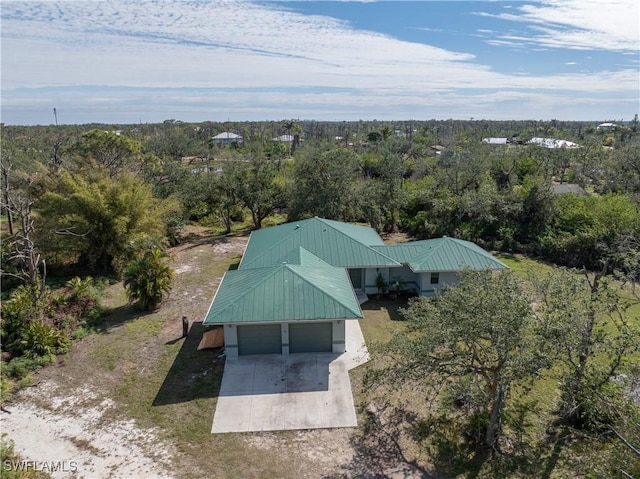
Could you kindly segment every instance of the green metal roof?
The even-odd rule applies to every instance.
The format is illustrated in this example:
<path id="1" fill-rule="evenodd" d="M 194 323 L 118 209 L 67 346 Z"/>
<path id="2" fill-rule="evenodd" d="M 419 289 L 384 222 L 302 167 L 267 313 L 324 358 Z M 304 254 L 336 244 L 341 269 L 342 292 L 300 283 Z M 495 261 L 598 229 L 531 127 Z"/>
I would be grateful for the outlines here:
<path id="1" fill-rule="evenodd" d="M 362 313 L 345 269 L 328 266 L 326 262 L 324 267 L 289 264 L 281 264 L 277 266 L 230 271 L 225 274 L 204 321 L 205 325 L 229 323 L 260 322 L 276 322 L 293 320 L 346 319 L 362 318 Z M 314 260 L 303 252 L 307 259 Z"/>
<path id="2" fill-rule="evenodd" d="M 358 225 L 326 219 L 316 217 L 316 219 L 340 231 L 363 244 L 371 246 L 376 245 L 385 245 L 382 239 L 374 229 L 367 226 Z"/>
<path id="3" fill-rule="evenodd" d="M 391 245 L 375 246 L 373 248 L 392 258 L 402 264 L 407 264 L 415 258 L 423 254 L 430 249 L 430 240 L 425 240 L 421 241 L 415 241 Z"/>
<path id="4" fill-rule="evenodd" d="M 283 257 L 282 264 L 287 264 L 320 267 L 327 268 L 332 268 L 334 267 L 327 263 L 317 256 L 302 247 L 297 247 Z"/>
<path id="5" fill-rule="evenodd" d="M 287 260 L 287 256 L 298 247 L 302 247 L 333 266 L 344 267 L 376 267 L 401 266 L 398 262 L 370 246 L 371 243 L 378 246 L 384 244 L 377 234 L 371 228 L 317 218 L 284 224 L 253 232 L 246 249 L 239 269 L 256 268 L 281 264 Z"/>
<path id="6" fill-rule="evenodd" d="M 486 269 L 505 269 L 506 265 L 472 242 L 447 237 L 406 243 L 394 245 L 376 246 L 372 247 L 401 263 L 406 264 L 415 272 L 431 272 L 460 271 L 466 268 L 479 270 Z"/>

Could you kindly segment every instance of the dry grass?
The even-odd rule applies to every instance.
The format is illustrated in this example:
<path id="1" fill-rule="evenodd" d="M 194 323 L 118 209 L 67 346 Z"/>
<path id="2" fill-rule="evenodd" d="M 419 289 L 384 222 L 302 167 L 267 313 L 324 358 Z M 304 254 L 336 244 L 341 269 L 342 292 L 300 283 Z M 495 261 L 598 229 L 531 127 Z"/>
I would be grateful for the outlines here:
<path id="1" fill-rule="evenodd" d="M 196 350 L 203 330 L 200 324 L 223 274 L 239 261 L 248 237 L 240 235 L 226 238 L 211 235 L 211 230 L 198 227 L 187 230 L 189 242 L 172 249 L 172 265 L 177 271 L 170 297 L 154 313 L 139 313 L 128 304 L 121 284 L 112 285 L 106 291 L 104 304 L 113 310 L 96 333 L 83 338 L 55 367 L 46 368 L 39 373 L 39 380 L 51 379 L 58 390 L 72 395 L 89 383 L 96 394 L 85 401 L 85 406 L 98 404 L 106 398 L 114 402 L 115 407 L 106 412 L 102 420 L 108 428 L 108 422 L 120 419 L 134 419 L 139 427 L 154 429 L 161 440 L 173 445 L 176 451 L 172 459 L 175 477 L 242 478 L 313 478 L 332 474 L 340 464 L 351 457 L 350 430 L 306 431 L 260 434 L 210 434 L 224 363 L 219 357 L 220 350 Z M 183 314 L 193 322 L 188 339 L 181 339 Z"/>
<path id="2" fill-rule="evenodd" d="M 355 401 L 359 409 L 359 429 L 345 429 L 214 435 L 210 432 L 224 364 L 218 350 L 196 351 L 202 331 L 201 322 L 223 274 L 238 263 L 248 236 L 240 231 L 226 238 L 207 228 L 197 227 L 186 230 L 187 242 L 172 250 L 172 265 L 177 272 L 171 296 L 153 313 L 143 314 L 129 307 L 121 284 L 111 285 L 106 292 L 105 304 L 113 310 L 98 332 L 83 339 L 55 366 L 42 370 L 39 379 L 52 379 L 60 391 L 74 392 L 89 383 L 96 394 L 85 405 L 109 399 L 116 405 L 104 417 L 105 422 L 120 419 L 134 419 L 139 427 L 155 429 L 162 440 L 173 445 L 172 468 L 176 477 L 241 478 L 311 478 L 430 477 L 426 464 L 449 477 L 495 477 L 480 457 L 466 456 L 468 451 L 454 448 L 456 443 L 426 444 L 416 434 L 427 412 L 423 409 L 408 409 L 401 415 L 388 410 L 372 410 L 372 398 L 360 388 L 368 365 L 354 369 L 351 375 Z M 526 462 L 536 455 L 545 477 L 570 477 L 573 470 L 571 465 L 576 458 L 589 458 L 588 451 L 578 452 L 562 443 L 550 441 L 545 435 L 548 410 L 554 399 L 549 393 L 554 385 L 541 383 L 523 399 L 541 404 L 541 414 L 533 415 L 529 439 L 535 448 L 526 455 Z M 398 313 L 399 302 L 373 298 L 363 305 L 364 315 L 361 325 L 368 344 L 384 343 L 405 326 Z M 534 477 L 535 463 L 508 466 L 503 477 Z M 522 273 L 538 263 L 524 258 L 507 259 L 512 267 Z M 194 323 L 187 339 L 181 339 L 183 314 Z M 419 402 L 419 390 L 397 396 L 405 403 Z"/>

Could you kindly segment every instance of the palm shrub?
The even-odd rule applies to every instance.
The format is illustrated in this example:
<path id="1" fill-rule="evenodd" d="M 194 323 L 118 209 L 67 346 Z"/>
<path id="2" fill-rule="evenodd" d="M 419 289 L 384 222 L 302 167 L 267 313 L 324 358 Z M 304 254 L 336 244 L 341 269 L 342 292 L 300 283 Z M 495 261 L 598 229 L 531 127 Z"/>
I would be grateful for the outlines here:
<path id="1" fill-rule="evenodd" d="M 25 327 L 32 322 L 41 321 L 49 315 L 51 308 L 50 293 L 47 287 L 43 292 L 39 284 L 26 284 L 20 286 L 13 291 L 10 298 L 2 303 L 2 321 L 0 324 L 0 342 L 2 346 L 2 350 L 17 355 L 26 354 L 30 352 L 23 342 Z"/>
<path id="2" fill-rule="evenodd" d="M 154 310 L 159 304 L 163 298 L 171 289 L 171 282 L 174 275 L 173 270 L 165 263 L 166 255 L 162 248 L 158 246 L 153 246 L 140 254 L 124 269 L 124 284 L 129 301 L 136 304 L 138 308 L 148 311 Z"/>
<path id="3" fill-rule="evenodd" d="M 31 321 L 23 328 L 21 342 L 23 350 L 28 357 L 46 357 L 66 352 L 70 346 L 70 342 L 64 332 L 56 329 L 52 326 L 41 321 Z"/>

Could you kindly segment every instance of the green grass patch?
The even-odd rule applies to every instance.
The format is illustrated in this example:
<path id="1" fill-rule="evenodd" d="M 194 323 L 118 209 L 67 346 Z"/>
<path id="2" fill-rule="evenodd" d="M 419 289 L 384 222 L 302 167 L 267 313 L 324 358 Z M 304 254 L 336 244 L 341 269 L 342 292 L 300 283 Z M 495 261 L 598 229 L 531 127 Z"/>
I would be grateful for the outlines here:
<path id="1" fill-rule="evenodd" d="M 526 281 L 531 273 L 544 275 L 549 273 L 553 270 L 553 266 L 538 260 L 520 255 L 511 255 L 499 254 L 495 256 Z"/>
<path id="2" fill-rule="evenodd" d="M 594 477 L 591 466 L 604 463 L 607 456 L 616 444 L 607 438 L 589 437 L 576 431 L 554 427 L 555 413 L 559 398 L 559 381 L 561 370 L 559 365 L 543 373 L 530 384 L 515 384 L 507 401 L 504 429 L 508 440 L 502 453 L 491 455 L 485 454 L 465 440 L 461 423 L 451 420 L 458 413 L 453 409 L 446 413 L 429 403 L 417 388 L 405 388 L 401 391 L 367 391 L 362 389 L 363 379 L 372 363 L 354 369 L 351 373 L 355 402 L 360 406 L 359 423 L 366 424 L 370 415 L 366 410 L 383 396 L 383 400 L 398 408 L 407 418 L 395 424 L 387 418 L 386 433 L 398 438 L 407 435 L 413 439 L 403 445 L 410 451 L 412 446 L 418 446 L 416 457 L 420 463 L 429 465 L 428 469 L 440 477 L 475 478 L 513 477 L 518 478 L 541 477 L 552 478 L 579 477 Z M 398 305 L 393 302 L 374 298 L 363 305 L 364 318 L 360 323 L 368 345 L 384 343 L 405 326 L 399 320 Z M 526 282 L 534 275 L 543 276 L 552 272 L 553 266 L 534 259 L 518 256 L 500 256 L 501 260 Z M 640 304 L 635 304 L 626 312 L 635 321 L 639 321 Z M 627 285 L 620 293 L 629 300 L 634 299 Z M 374 427 L 366 432 L 373 437 L 381 433 Z M 638 353 L 627 359 L 628 364 L 637 363 Z M 373 347 L 373 361 L 379 360 Z"/>
<path id="3" fill-rule="evenodd" d="M 406 303 L 396 301 L 381 299 L 372 298 L 362 305 L 363 314 L 364 318 L 360 321 L 360 325 L 367 344 L 387 343 L 395 333 L 405 327 L 405 323 L 401 321 L 401 316 L 398 309 L 406 306 Z"/>

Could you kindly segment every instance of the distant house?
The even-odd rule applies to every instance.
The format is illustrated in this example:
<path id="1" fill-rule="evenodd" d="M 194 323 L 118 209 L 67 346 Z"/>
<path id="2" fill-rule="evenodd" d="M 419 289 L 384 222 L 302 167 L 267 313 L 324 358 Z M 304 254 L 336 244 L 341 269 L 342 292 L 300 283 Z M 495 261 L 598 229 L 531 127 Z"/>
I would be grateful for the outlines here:
<path id="1" fill-rule="evenodd" d="M 217 145 L 239 144 L 243 142 L 243 136 L 239 135 L 232 132 L 223 132 L 211 138 L 210 143 Z"/>
<path id="2" fill-rule="evenodd" d="M 431 151 L 431 156 L 439 156 L 445 149 L 445 147 L 441 145 L 430 145 L 429 147 Z"/>
<path id="3" fill-rule="evenodd" d="M 486 144 L 493 145 L 504 145 L 508 144 L 508 138 L 492 137 L 482 138 L 482 142 Z"/>
<path id="4" fill-rule="evenodd" d="M 366 295 L 380 293 L 380 284 L 384 282 L 392 289 L 412 290 L 421 296 L 433 296 L 445 285 L 458 283 L 458 273 L 466 268 L 482 270 L 507 268 L 504 264 L 473 243 L 452 238 L 441 238 L 387 246 L 372 228 L 315 217 L 259 230 L 252 233 L 238 269 L 225 272 L 204 320 L 204 326 L 223 326 L 227 357 L 232 358 L 240 355 L 273 353 L 326 352 L 341 353 L 345 351 L 345 321 L 358 320 L 363 317 L 360 305 L 368 299 Z"/>
<path id="5" fill-rule="evenodd" d="M 590 194 L 583 188 L 579 184 L 564 183 L 559 184 L 552 184 L 551 187 L 553 193 L 557 195 L 567 194 L 571 193 L 576 194 L 583 196 L 587 196 Z"/>
<path id="6" fill-rule="evenodd" d="M 272 138 L 272 141 L 279 142 L 287 143 L 291 143 L 294 142 L 295 138 L 293 135 L 285 134 Z"/>
<path id="7" fill-rule="evenodd" d="M 596 130 L 607 131 L 611 131 L 616 129 L 618 125 L 614 123 L 609 122 L 605 122 L 598 125 L 597 124 Z"/>
<path id="8" fill-rule="evenodd" d="M 572 148 L 578 148 L 581 146 L 576 143 L 567 140 L 563 140 L 550 138 L 546 138 L 534 137 L 529 140 L 526 144 L 534 144 L 546 148 L 550 149 L 565 148 L 571 149 Z"/>

